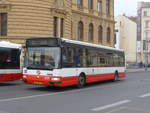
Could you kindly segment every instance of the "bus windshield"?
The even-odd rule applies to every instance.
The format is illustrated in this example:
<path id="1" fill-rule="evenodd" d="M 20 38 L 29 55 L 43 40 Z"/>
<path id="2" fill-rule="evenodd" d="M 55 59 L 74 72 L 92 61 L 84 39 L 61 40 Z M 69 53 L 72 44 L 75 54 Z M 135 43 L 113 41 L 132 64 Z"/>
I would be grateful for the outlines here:
<path id="1" fill-rule="evenodd" d="M 20 50 L 19 49 L 7 48 L 2 48 L 1 46 L 0 51 L 0 69 L 20 69 Z"/>
<path id="2" fill-rule="evenodd" d="M 25 61 L 25 67 L 29 69 L 43 69 L 47 70 L 57 68 L 59 68 L 60 60 L 60 48 L 58 47 L 31 47 L 27 49 L 27 51 Z"/>

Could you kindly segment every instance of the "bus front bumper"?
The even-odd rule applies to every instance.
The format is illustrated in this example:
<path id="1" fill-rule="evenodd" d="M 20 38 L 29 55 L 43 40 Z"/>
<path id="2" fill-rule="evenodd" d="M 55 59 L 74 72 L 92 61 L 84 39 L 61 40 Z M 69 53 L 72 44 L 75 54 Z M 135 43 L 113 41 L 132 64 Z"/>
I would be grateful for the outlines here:
<path id="1" fill-rule="evenodd" d="M 43 76 L 29 75 L 23 75 L 23 81 L 28 84 L 39 85 L 51 86 L 62 87 L 69 86 L 77 84 L 78 77 L 77 79 L 77 77 L 73 77 L 69 78 L 70 77 L 65 77 L 51 76 Z"/>

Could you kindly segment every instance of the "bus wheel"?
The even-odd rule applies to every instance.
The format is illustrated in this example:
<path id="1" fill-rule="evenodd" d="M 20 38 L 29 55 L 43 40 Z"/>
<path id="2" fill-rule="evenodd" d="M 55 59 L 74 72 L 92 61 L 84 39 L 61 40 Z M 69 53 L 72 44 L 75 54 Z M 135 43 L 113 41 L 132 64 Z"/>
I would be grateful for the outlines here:
<path id="1" fill-rule="evenodd" d="M 113 82 L 119 81 L 118 80 L 118 73 L 117 71 L 114 73 L 114 77 Z"/>
<path id="2" fill-rule="evenodd" d="M 80 75 L 78 81 L 77 87 L 80 88 L 84 87 L 86 83 L 86 77 L 84 75 Z"/>

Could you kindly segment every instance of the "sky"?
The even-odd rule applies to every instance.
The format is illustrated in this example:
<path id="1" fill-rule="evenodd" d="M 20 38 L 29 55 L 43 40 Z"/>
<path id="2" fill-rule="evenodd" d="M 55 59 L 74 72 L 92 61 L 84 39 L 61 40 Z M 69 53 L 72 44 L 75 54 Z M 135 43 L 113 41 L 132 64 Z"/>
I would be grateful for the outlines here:
<path id="1" fill-rule="evenodd" d="M 125 14 L 128 16 L 136 16 L 137 12 L 137 2 L 140 1 L 150 2 L 150 0 L 115 0 L 115 14 L 116 16 L 120 15 Z"/>

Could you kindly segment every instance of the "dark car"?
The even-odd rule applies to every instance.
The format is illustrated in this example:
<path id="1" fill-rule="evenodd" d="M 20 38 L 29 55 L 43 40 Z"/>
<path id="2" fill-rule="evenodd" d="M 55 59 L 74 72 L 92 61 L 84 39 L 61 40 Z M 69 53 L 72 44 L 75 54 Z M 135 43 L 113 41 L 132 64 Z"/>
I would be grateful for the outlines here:
<path id="1" fill-rule="evenodd" d="M 145 65 L 141 62 L 139 63 L 130 63 L 129 62 L 128 67 L 140 68 L 144 66 Z"/>

